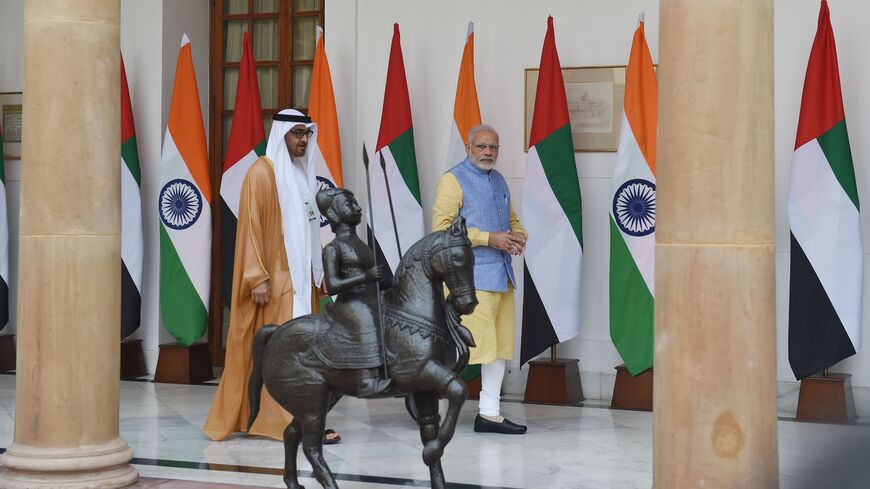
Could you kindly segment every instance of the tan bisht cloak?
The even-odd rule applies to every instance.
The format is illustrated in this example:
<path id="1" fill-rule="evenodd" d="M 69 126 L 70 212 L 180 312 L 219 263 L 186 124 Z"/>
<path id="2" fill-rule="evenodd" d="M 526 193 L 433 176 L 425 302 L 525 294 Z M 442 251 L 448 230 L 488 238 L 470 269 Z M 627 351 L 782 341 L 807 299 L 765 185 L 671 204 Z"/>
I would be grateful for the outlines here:
<path id="1" fill-rule="evenodd" d="M 232 304 L 224 370 L 204 428 L 205 434 L 212 440 L 224 440 L 233 432 L 246 431 L 249 414 L 248 395 L 248 382 L 252 366 L 251 347 L 254 334 L 263 326 L 271 323 L 280 324 L 292 318 L 293 302 L 293 290 L 283 238 L 282 224 L 273 165 L 267 157 L 259 157 L 247 173 L 241 191 L 237 229 L 232 294 Z M 275 402 L 264 388 L 261 394 L 260 412 L 249 433 L 282 440 L 285 427 L 294 419 Z M 270 285 L 270 301 L 260 308 L 251 299 L 251 289 L 268 280 Z"/>

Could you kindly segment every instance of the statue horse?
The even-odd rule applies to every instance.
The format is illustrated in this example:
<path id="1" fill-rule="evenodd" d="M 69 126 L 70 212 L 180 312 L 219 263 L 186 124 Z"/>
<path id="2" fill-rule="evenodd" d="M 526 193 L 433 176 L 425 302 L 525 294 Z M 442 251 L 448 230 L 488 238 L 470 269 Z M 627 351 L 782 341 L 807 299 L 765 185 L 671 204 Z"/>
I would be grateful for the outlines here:
<path id="1" fill-rule="evenodd" d="M 393 382 L 381 396 L 410 395 L 417 410 L 417 419 L 423 444 L 423 460 L 430 469 L 431 488 L 447 489 L 440 460 L 445 446 L 453 436 L 460 409 L 467 396 L 467 387 L 459 374 L 468 362 L 468 346 L 474 346 L 470 332 L 459 323 L 459 314 L 470 314 L 477 304 L 473 275 L 473 255 L 464 220 L 459 218 L 446 230 L 430 234 L 412 246 L 403 257 L 394 277 L 392 287 L 382 292 L 384 340 L 388 373 Z M 327 333 L 331 323 L 321 315 L 306 315 L 279 326 L 267 325 L 257 332 L 253 341 L 253 367 L 249 383 L 250 425 L 257 416 L 261 389 L 264 385 L 273 398 L 295 418 L 284 431 L 285 464 L 284 481 L 289 489 L 301 489 L 297 478 L 296 455 L 300 441 L 317 480 L 326 489 L 337 489 L 337 484 L 322 455 L 322 440 L 328 408 L 342 395 L 355 395 L 357 384 L 353 370 L 330 368 L 311 352 L 321 337 Z M 437 409 L 440 397 L 448 399 L 448 406 L 442 423 Z M 444 297 L 444 283 L 451 290 L 448 299 Z"/>

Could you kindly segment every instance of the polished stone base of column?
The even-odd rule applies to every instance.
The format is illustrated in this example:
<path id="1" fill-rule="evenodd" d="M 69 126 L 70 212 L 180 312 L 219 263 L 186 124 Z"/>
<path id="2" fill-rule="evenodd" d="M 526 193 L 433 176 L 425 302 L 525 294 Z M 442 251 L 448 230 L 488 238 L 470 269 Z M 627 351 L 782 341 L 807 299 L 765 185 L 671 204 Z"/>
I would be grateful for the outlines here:
<path id="1" fill-rule="evenodd" d="M 32 489 L 60 487 L 74 489 L 94 488 L 105 489 L 128 487 L 138 481 L 138 474 L 129 462 L 134 454 L 123 439 L 118 438 L 108 443 L 98 446 L 85 446 L 73 448 L 38 448 L 13 443 L 0 458 L 0 464 L 4 468 L 0 472 L 0 489 Z"/>

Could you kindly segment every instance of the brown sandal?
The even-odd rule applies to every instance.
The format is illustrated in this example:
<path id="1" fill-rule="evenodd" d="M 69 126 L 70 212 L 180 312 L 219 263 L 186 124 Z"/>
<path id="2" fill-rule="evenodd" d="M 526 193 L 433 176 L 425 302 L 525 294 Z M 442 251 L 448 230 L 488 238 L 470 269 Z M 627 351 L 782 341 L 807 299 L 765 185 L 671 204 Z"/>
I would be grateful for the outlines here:
<path id="1" fill-rule="evenodd" d="M 336 444 L 341 442 L 341 437 L 334 429 L 329 428 L 324 431 L 323 440 L 324 445 Z"/>

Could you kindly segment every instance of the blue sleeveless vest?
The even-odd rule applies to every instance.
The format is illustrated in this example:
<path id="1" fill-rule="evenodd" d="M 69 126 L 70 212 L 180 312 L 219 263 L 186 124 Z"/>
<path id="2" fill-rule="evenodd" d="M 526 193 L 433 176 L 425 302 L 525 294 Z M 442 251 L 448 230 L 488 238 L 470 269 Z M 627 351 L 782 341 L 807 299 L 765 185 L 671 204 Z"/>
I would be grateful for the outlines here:
<path id="1" fill-rule="evenodd" d="M 510 193 L 503 176 L 496 170 L 486 171 L 478 169 L 467 159 L 449 170 L 457 179 L 462 191 L 462 204 L 458 215 L 465 218 L 467 227 L 474 227 L 486 232 L 510 232 Z M 499 292 L 507 292 L 508 279 L 515 289 L 516 286 L 511 263 L 511 255 L 495 248 L 487 246 L 474 246 L 473 251 L 475 260 L 474 265 L 474 275 L 475 287 L 480 290 Z"/>

